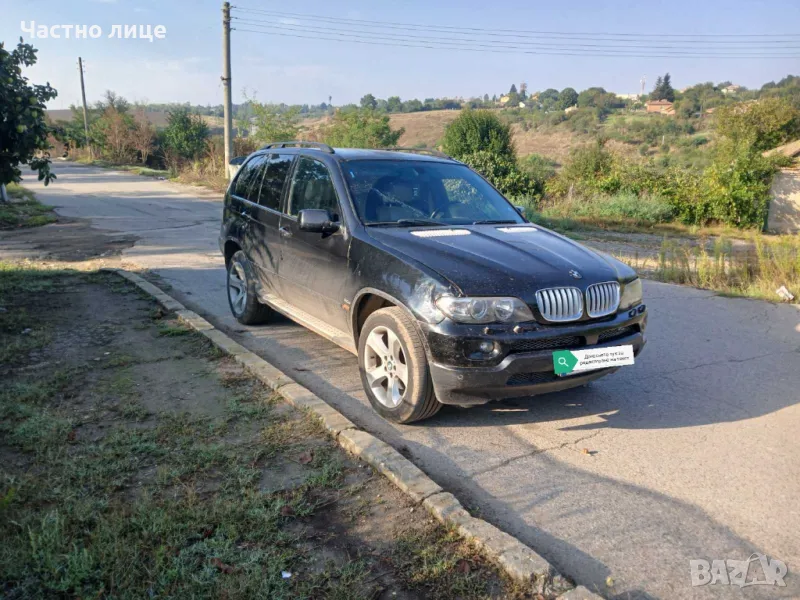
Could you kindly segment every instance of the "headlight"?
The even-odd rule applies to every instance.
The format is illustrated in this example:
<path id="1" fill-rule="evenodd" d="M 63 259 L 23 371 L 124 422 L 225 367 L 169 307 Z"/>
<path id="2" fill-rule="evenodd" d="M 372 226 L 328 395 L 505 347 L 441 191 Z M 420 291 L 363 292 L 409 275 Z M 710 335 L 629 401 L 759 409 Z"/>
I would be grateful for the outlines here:
<path id="1" fill-rule="evenodd" d="M 624 285 L 624 287 L 620 303 L 620 309 L 625 310 L 642 302 L 642 285 L 641 280 L 638 278 Z"/>
<path id="2" fill-rule="evenodd" d="M 519 298 L 497 297 L 458 298 L 451 296 L 441 296 L 436 301 L 436 306 L 445 314 L 454 321 L 462 323 L 520 322 L 530 321 L 534 318 L 528 306 Z"/>

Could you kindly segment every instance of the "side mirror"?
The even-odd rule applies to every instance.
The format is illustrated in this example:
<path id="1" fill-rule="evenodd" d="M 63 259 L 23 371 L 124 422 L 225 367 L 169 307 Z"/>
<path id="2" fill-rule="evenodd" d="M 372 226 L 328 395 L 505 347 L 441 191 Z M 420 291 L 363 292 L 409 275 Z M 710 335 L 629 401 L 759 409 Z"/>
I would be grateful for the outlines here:
<path id="1" fill-rule="evenodd" d="M 524 217 L 526 213 L 526 207 L 521 205 L 516 205 L 515 208 L 520 214 Z"/>
<path id="2" fill-rule="evenodd" d="M 327 210 L 321 209 L 304 209 L 299 212 L 299 230 L 309 232 L 327 234 L 334 233 L 340 228 L 340 224 L 334 220 L 334 216 Z"/>

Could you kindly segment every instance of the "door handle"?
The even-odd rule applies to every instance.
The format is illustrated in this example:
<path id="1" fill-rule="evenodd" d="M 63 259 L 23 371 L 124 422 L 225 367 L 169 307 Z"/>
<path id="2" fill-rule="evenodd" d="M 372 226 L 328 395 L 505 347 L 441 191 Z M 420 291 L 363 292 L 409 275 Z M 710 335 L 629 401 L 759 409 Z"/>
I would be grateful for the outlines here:
<path id="1" fill-rule="evenodd" d="M 292 237 L 292 233 L 288 228 L 284 227 L 280 227 L 279 230 L 281 237 L 288 238 Z"/>

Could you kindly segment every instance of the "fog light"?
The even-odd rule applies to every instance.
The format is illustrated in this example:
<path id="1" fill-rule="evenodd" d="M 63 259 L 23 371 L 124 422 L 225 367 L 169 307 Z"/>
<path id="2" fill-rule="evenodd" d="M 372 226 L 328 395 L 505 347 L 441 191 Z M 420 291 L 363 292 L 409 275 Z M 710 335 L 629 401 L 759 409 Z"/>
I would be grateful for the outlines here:
<path id="1" fill-rule="evenodd" d="M 482 341 L 479 345 L 479 350 L 483 353 L 488 354 L 494 351 L 494 346 L 493 342 L 487 341 Z"/>

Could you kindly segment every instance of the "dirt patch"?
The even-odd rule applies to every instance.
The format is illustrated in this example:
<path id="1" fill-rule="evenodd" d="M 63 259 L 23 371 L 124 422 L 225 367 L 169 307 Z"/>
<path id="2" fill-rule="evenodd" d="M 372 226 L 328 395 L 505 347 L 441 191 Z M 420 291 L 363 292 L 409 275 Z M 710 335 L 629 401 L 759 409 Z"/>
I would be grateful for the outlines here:
<path id="1" fill-rule="evenodd" d="M 62 261 L 71 262 L 115 257 L 121 254 L 124 249 L 132 247 L 137 238 L 131 235 L 117 234 L 107 234 L 92 228 L 88 220 L 67 218 L 59 216 L 56 223 L 32 229 L 20 229 L 0 231 L 0 261 L 16 261 L 25 259 Z"/>
<path id="2" fill-rule="evenodd" d="M 0 269 L 0 343 L 5 350 L 0 371 L 0 528 L 5 545 L 0 577 L 3 597 L 82 596 L 278 598 L 526 598 L 479 552 L 442 526 L 370 468 L 348 457 L 312 418 L 284 404 L 237 365 L 121 279 L 111 274 L 33 269 L 28 265 Z"/>

